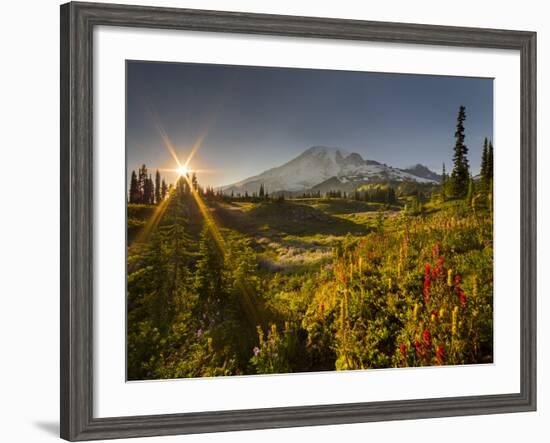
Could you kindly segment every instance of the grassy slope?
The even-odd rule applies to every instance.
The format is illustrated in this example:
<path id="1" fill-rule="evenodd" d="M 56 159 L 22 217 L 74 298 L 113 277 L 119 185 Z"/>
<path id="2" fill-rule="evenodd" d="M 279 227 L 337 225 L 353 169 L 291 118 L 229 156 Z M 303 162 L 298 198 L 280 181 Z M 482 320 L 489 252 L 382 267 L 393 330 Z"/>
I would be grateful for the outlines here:
<path id="1" fill-rule="evenodd" d="M 259 340 L 261 353 L 252 359 L 258 372 L 262 372 L 262 358 L 269 362 L 270 371 L 281 372 L 307 370 L 340 369 L 437 364 L 440 360 L 454 364 L 488 361 L 492 358 L 492 223 L 484 210 L 474 213 L 461 202 L 428 203 L 422 215 L 409 217 L 396 210 L 377 204 L 338 199 L 299 199 L 285 202 L 209 202 L 209 207 L 225 238 L 248 238 L 256 254 L 262 282 L 262 296 L 270 316 L 266 321 L 278 330 L 268 332 L 269 342 Z M 423 298 L 424 265 L 438 266 L 439 257 L 434 254 L 434 246 L 439 244 L 444 261 L 440 276 L 434 277 L 429 300 Z M 455 282 L 447 282 L 447 273 L 460 276 L 460 285 L 468 295 L 467 304 L 462 306 L 456 295 Z M 281 354 L 307 355 L 307 363 L 289 357 L 292 362 L 279 366 L 268 359 Z M 129 219 L 141 224 L 151 208 L 129 207 Z M 280 349 L 288 340 L 301 343 L 301 352 Z M 426 330 L 430 340 L 425 339 Z"/>

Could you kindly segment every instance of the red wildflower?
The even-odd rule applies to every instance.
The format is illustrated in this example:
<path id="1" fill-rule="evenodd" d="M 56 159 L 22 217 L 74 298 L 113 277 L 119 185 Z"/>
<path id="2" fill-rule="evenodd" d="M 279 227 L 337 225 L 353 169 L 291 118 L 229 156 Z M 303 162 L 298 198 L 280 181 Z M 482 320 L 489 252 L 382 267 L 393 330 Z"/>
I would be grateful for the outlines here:
<path id="1" fill-rule="evenodd" d="M 434 316 L 436 319 L 438 316 L 438 312 L 433 310 L 431 312 L 431 316 Z"/>
<path id="2" fill-rule="evenodd" d="M 444 359 L 445 355 L 444 354 L 444 350 L 442 344 L 439 344 L 436 351 L 436 359 L 438 363 L 438 364 L 443 365 L 444 363 Z"/>
<path id="3" fill-rule="evenodd" d="M 402 357 L 406 357 L 406 353 L 407 347 L 406 343 L 402 342 L 400 346 L 400 350 L 402 355 L 404 356 Z"/>
<path id="4" fill-rule="evenodd" d="M 432 345 L 431 344 L 431 336 L 429 331 L 427 330 L 429 329 L 425 329 L 423 333 L 423 337 L 424 343 L 428 346 Z"/>
<path id="5" fill-rule="evenodd" d="M 424 354 L 423 346 L 422 345 L 418 340 L 414 340 L 414 344 L 413 342 L 415 348 L 416 354 L 420 356 Z"/>
<path id="6" fill-rule="evenodd" d="M 461 279 L 460 275 L 456 274 L 454 278 L 454 283 L 455 291 L 457 295 L 462 306 L 465 306 L 467 298 L 463 290 L 460 285 Z"/>
<path id="7" fill-rule="evenodd" d="M 425 276 L 428 277 L 429 277 L 430 273 L 431 267 L 429 263 L 426 263 L 425 266 Z"/>
<path id="8" fill-rule="evenodd" d="M 324 303 L 321 303 L 320 306 L 321 316 L 325 316 L 324 315 L 325 306 Z"/>
<path id="9" fill-rule="evenodd" d="M 424 281 L 423 290 L 424 300 L 425 304 L 427 304 L 429 300 L 430 296 L 431 282 L 429 274 L 428 276 L 427 274 Z"/>
<path id="10" fill-rule="evenodd" d="M 457 293 L 460 302 L 463 307 L 467 304 L 466 303 L 467 298 L 462 288 L 458 287 L 457 289 Z"/>
<path id="11" fill-rule="evenodd" d="M 438 264 L 436 268 L 435 267 L 432 273 L 433 275 L 433 279 L 436 279 L 444 273 L 444 257 L 442 256 L 441 255 L 438 259 Z"/>

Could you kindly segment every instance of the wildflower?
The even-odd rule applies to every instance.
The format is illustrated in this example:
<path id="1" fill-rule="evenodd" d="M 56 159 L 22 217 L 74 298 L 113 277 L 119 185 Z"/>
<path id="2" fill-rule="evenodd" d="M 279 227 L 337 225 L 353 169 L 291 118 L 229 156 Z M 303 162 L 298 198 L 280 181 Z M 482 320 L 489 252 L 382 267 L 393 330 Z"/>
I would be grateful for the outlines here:
<path id="1" fill-rule="evenodd" d="M 424 301 L 426 305 L 427 304 L 429 300 L 430 294 L 431 282 L 430 277 L 428 274 L 425 278 L 423 288 Z"/>
<path id="2" fill-rule="evenodd" d="M 454 277 L 454 282 L 455 286 L 459 285 L 461 281 L 461 276 L 458 274 L 457 273 Z"/>
<path id="3" fill-rule="evenodd" d="M 439 276 L 443 274 L 444 270 L 443 271 L 444 261 L 444 257 L 442 256 L 441 255 L 438 259 L 438 265 L 432 271 L 432 277 L 434 280 L 438 278 L 439 278 Z"/>
<path id="4" fill-rule="evenodd" d="M 320 305 L 320 309 L 321 315 L 323 318 L 324 314 L 325 307 L 324 303 L 322 303 Z"/>
<path id="5" fill-rule="evenodd" d="M 460 302 L 463 307 L 466 305 L 467 298 L 462 288 L 458 287 L 460 288 L 457 288 L 457 293 Z"/>
<path id="6" fill-rule="evenodd" d="M 457 322 L 458 310 L 458 306 L 455 306 L 452 312 L 452 335 L 455 336 L 457 332 Z"/>
<path id="7" fill-rule="evenodd" d="M 416 321 L 418 312 L 418 303 L 415 303 L 413 311 L 413 320 Z"/>
<path id="8" fill-rule="evenodd" d="M 424 343 L 428 346 L 432 345 L 431 344 L 431 336 L 429 331 L 427 330 L 429 329 L 425 329 L 423 332 L 423 337 Z"/>
<path id="9" fill-rule="evenodd" d="M 403 357 L 406 357 L 407 346 L 405 342 L 402 342 L 400 346 L 400 351 Z"/>
<path id="10" fill-rule="evenodd" d="M 439 318 L 442 318 L 444 316 L 445 310 L 446 309 L 442 308 L 440 309 L 438 314 Z"/>
<path id="11" fill-rule="evenodd" d="M 459 274 L 455 275 L 454 280 L 455 291 L 457 295 L 462 306 L 464 307 L 466 303 L 466 296 L 463 290 L 460 285 L 461 279 L 461 278 Z"/>
<path id="12" fill-rule="evenodd" d="M 257 330 L 260 346 L 264 341 L 264 333 L 261 327 L 259 326 L 257 326 Z"/>
<path id="13" fill-rule="evenodd" d="M 438 312 L 436 311 L 432 311 L 431 314 L 431 321 L 434 322 L 438 316 Z"/>
<path id="14" fill-rule="evenodd" d="M 414 345 L 416 354 L 420 356 L 424 354 L 423 348 L 421 343 L 417 340 L 414 340 Z"/>
<path id="15" fill-rule="evenodd" d="M 425 266 L 425 276 L 428 277 L 429 277 L 430 273 L 431 267 L 429 263 L 426 263 Z"/>
<path id="16" fill-rule="evenodd" d="M 203 334 L 203 330 L 199 328 L 196 332 L 197 333 L 195 334 L 197 338 L 198 336 L 198 338 L 202 336 Z"/>
<path id="17" fill-rule="evenodd" d="M 260 350 L 257 346 L 253 348 L 253 352 L 254 356 L 258 356 L 260 354 Z"/>
<path id="18" fill-rule="evenodd" d="M 452 269 L 449 269 L 447 272 L 447 286 L 451 287 L 452 285 Z"/>
<path id="19" fill-rule="evenodd" d="M 438 344 L 436 352 L 436 359 L 438 363 L 438 364 L 443 365 L 444 363 L 444 357 L 445 357 L 444 353 L 444 349 L 442 344 Z"/>

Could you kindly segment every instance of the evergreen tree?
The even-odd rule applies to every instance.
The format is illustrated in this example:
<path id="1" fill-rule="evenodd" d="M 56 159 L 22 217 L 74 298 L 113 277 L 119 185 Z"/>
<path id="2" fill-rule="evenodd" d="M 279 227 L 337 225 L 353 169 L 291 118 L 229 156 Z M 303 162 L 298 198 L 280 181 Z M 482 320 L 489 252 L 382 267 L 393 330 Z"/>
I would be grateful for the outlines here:
<path id="1" fill-rule="evenodd" d="M 175 185 L 175 186 L 178 197 L 182 197 L 188 194 L 188 188 L 186 179 L 182 176 L 179 176 Z"/>
<path id="2" fill-rule="evenodd" d="M 135 171 L 136 170 L 133 170 L 131 176 L 130 188 L 129 195 L 129 202 L 132 203 L 140 203 L 141 197 L 137 175 Z"/>
<path id="3" fill-rule="evenodd" d="M 263 199 L 265 194 L 264 192 L 264 188 L 263 184 L 261 184 L 259 190 L 259 195 L 260 199 Z"/>
<path id="4" fill-rule="evenodd" d="M 146 178 L 144 186 L 143 197 L 143 203 L 146 204 L 153 204 L 154 202 L 154 186 L 153 181 L 151 175 L 148 175 L 150 176 Z"/>
<path id="5" fill-rule="evenodd" d="M 485 137 L 483 145 L 481 162 L 480 173 L 483 182 L 486 183 L 488 175 L 488 139 Z"/>
<path id="6" fill-rule="evenodd" d="M 139 170 L 138 175 L 138 179 L 139 191 L 140 195 L 139 202 L 144 204 L 147 203 L 145 197 L 145 192 L 147 184 L 146 184 L 148 179 L 147 168 L 145 164 L 143 164 Z"/>
<path id="7" fill-rule="evenodd" d="M 158 169 L 156 170 L 155 181 L 155 204 L 159 204 L 161 200 L 161 191 L 162 193 L 161 186 L 161 179 L 160 174 Z"/>
<path id="8" fill-rule="evenodd" d="M 162 179 L 161 190 L 161 199 L 163 200 L 165 199 L 168 192 L 168 188 L 164 179 Z"/>
<path id="9" fill-rule="evenodd" d="M 464 122 L 466 118 L 465 107 L 461 105 L 459 109 L 455 134 L 455 142 L 453 159 L 454 165 L 451 176 L 452 190 L 453 196 L 459 198 L 463 197 L 467 194 L 469 179 L 469 165 L 467 157 L 468 149 L 464 142 L 465 138 L 465 133 Z"/>
<path id="10" fill-rule="evenodd" d="M 195 172 L 192 173 L 191 181 L 191 185 L 194 191 L 197 191 L 198 189 L 198 180 Z"/>

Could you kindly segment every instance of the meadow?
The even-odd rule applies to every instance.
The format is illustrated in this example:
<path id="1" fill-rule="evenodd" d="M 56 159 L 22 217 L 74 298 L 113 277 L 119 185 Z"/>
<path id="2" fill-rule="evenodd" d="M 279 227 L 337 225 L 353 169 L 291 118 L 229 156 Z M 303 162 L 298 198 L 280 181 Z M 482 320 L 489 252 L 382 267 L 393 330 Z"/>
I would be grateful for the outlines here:
<path id="1" fill-rule="evenodd" d="M 399 186 L 392 202 L 363 201 L 350 195 L 337 197 L 283 196 L 237 198 L 205 191 L 182 178 L 158 205 L 128 204 L 128 269 L 127 288 L 128 380 L 135 380 L 425 366 L 489 363 L 493 361 L 493 227 L 490 201 L 474 188 L 464 198 L 446 199 L 440 185 L 409 190 Z"/>

